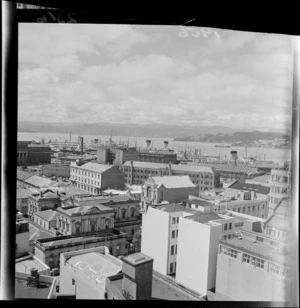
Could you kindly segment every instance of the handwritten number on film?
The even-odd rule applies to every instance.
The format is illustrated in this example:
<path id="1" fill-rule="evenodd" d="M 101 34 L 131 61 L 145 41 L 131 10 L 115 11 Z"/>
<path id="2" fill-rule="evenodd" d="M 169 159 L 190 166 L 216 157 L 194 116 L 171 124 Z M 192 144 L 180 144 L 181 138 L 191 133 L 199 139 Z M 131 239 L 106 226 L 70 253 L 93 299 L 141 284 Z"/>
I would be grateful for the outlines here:
<path id="1" fill-rule="evenodd" d="M 179 36 L 184 37 L 186 37 L 190 35 L 196 38 L 199 38 L 201 34 L 205 37 L 207 37 L 212 34 L 213 34 L 218 38 L 220 38 L 220 35 L 215 31 L 210 30 L 212 29 L 206 28 L 199 28 L 199 30 L 196 30 L 196 29 L 192 27 L 188 27 L 180 26 L 181 32 L 179 32 Z"/>
<path id="2" fill-rule="evenodd" d="M 50 22 L 67 23 L 76 23 L 76 20 L 72 18 L 68 13 L 67 15 L 68 21 L 63 20 L 62 18 L 62 14 L 61 13 L 55 14 L 58 16 L 55 16 L 54 11 L 50 12 L 51 11 L 47 11 L 46 14 L 47 15 L 50 17 Z M 37 22 L 46 23 L 48 22 L 47 18 L 44 13 L 40 10 L 39 11 L 42 16 L 43 17 L 37 18 Z"/>

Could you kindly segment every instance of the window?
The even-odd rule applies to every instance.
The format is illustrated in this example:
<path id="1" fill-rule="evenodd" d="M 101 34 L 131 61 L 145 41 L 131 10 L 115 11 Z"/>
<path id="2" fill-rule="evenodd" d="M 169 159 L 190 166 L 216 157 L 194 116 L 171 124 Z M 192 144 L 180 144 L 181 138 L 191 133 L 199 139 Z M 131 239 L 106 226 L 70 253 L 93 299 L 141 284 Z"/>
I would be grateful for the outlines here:
<path id="1" fill-rule="evenodd" d="M 172 238 L 175 238 L 175 230 L 173 230 L 172 233 Z"/>
<path id="2" fill-rule="evenodd" d="M 265 205 L 264 203 L 263 206 L 263 210 L 265 206 Z"/>
<path id="3" fill-rule="evenodd" d="M 171 255 L 174 255 L 174 245 L 172 245 L 171 248 Z"/>
<path id="4" fill-rule="evenodd" d="M 232 228 L 232 223 L 229 223 L 229 225 L 228 229 L 231 230 Z"/>
<path id="5" fill-rule="evenodd" d="M 225 223 L 224 226 L 223 230 L 226 231 L 227 229 L 227 223 Z"/>
<path id="6" fill-rule="evenodd" d="M 177 244 L 175 247 L 175 254 L 177 254 Z"/>
<path id="7" fill-rule="evenodd" d="M 173 263 L 170 263 L 170 272 L 173 272 Z"/>
<path id="8" fill-rule="evenodd" d="M 178 238 L 178 230 L 176 230 L 176 238 Z"/>
<path id="9" fill-rule="evenodd" d="M 262 237 L 257 236 L 256 239 L 257 241 L 262 242 L 264 241 Z"/>
<path id="10" fill-rule="evenodd" d="M 238 208 L 238 212 L 240 212 L 240 208 Z"/>
<path id="11" fill-rule="evenodd" d="M 243 213 L 245 213 L 245 206 L 243 209 Z"/>
<path id="12" fill-rule="evenodd" d="M 223 238 L 225 241 L 227 239 L 227 235 L 224 235 Z"/>
<path id="13" fill-rule="evenodd" d="M 176 218 L 174 216 L 172 219 L 172 224 L 175 224 L 176 222 Z"/>
<path id="14" fill-rule="evenodd" d="M 269 272 L 282 276 L 286 276 L 287 274 L 287 268 L 271 263 L 269 263 Z"/>
<path id="15" fill-rule="evenodd" d="M 224 254 L 229 256 L 233 258 L 237 258 L 237 254 L 239 252 L 233 249 L 231 249 L 222 245 L 220 245 L 220 254 Z"/>
<path id="16" fill-rule="evenodd" d="M 177 217 L 177 223 L 179 223 L 179 217 Z"/>
<path id="17" fill-rule="evenodd" d="M 243 254 L 243 262 L 245 262 L 260 268 L 264 268 L 264 265 L 265 261 L 261 259 L 251 256 L 247 254 Z"/>
<path id="18" fill-rule="evenodd" d="M 230 233 L 228 236 L 228 239 L 231 239 L 232 235 Z"/>

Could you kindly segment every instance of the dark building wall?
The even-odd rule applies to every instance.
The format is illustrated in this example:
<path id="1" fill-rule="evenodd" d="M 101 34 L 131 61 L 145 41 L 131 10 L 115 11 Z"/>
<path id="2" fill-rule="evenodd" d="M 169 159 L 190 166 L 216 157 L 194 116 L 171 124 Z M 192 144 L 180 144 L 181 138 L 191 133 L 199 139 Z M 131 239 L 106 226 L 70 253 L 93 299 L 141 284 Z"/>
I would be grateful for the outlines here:
<path id="1" fill-rule="evenodd" d="M 119 166 L 114 166 L 102 173 L 101 188 L 101 190 L 110 189 L 123 189 L 124 187 L 124 176 L 122 172 L 118 167 Z"/>

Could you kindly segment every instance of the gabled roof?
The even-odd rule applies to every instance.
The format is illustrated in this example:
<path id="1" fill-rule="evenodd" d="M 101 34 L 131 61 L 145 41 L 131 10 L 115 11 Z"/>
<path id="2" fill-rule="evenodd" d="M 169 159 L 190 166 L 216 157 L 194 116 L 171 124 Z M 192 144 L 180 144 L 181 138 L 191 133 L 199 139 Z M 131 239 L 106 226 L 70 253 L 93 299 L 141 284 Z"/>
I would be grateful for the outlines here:
<path id="1" fill-rule="evenodd" d="M 85 170 L 94 171 L 92 172 L 97 172 L 101 173 L 104 172 L 113 167 L 115 167 L 114 165 L 98 164 L 100 163 L 93 162 L 89 162 L 84 164 L 80 166 L 79 166 L 72 162 L 71 165 L 71 167 L 76 167 Z"/>
<path id="2" fill-rule="evenodd" d="M 47 230 L 42 230 L 36 227 L 30 223 L 29 224 L 29 241 L 31 241 L 39 239 L 55 237 L 55 235 L 51 233 L 46 231 Z"/>
<path id="3" fill-rule="evenodd" d="M 23 199 L 28 198 L 28 196 L 32 194 L 32 191 L 31 191 L 27 189 L 17 189 L 16 195 L 17 199 Z"/>
<path id="4" fill-rule="evenodd" d="M 227 188 L 234 189 L 242 191 L 254 191 L 257 193 L 261 194 L 268 195 L 270 191 L 270 187 L 265 186 L 261 185 L 246 183 L 241 183 L 237 181 Z"/>
<path id="5" fill-rule="evenodd" d="M 152 179 L 154 183 L 158 185 L 162 185 L 166 188 L 195 188 L 197 187 L 193 184 L 188 175 L 177 176 L 173 175 L 175 176 L 167 176 L 155 177 L 151 177 L 148 179 Z"/>
<path id="6" fill-rule="evenodd" d="M 51 222 L 52 221 L 56 221 L 57 216 L 57 212 L 52 210 L 47 210 L 43 211 L 40 211 L 35 213 L 35 215 L 43 219 L 44 220 Z"/>
<path id="7" fill-rule="evenodd" d="M 107 206 L 103 205 L 99 204 L 101 205 L 95 205 L 79 206 L 66 209 L 60 208 L 57 209 L 58 212 L 61 212 L 70 215 L 77 214 L 86 215 L 86 214 L 110 212 L 114 211 L 115 210 Z"/>
<path id="8" fill-rule="evenodd" d="M 49 186 L 55 183 L 55 181 L 50 180 L 46 178 L 41 177 L 36 175 L 32 175 L 32 176 L 24 180 L 24 182 L 32 185 L 38 187 L 44 187 Z"/>

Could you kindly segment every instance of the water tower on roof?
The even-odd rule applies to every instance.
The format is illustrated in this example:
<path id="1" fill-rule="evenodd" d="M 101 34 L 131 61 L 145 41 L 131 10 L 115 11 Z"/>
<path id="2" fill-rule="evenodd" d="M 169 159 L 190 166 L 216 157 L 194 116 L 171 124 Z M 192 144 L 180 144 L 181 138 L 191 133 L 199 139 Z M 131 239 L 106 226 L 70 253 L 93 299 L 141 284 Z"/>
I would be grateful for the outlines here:
<path id="1" fill-rule="evenodd" d="M 237 159 L 238 161 L 237 151 L 234 150 L 230 152 L 231 154 L 230 158 L 230 162 L 233 162 L 235 167 L 236 165 L 237 167 Z"/>

